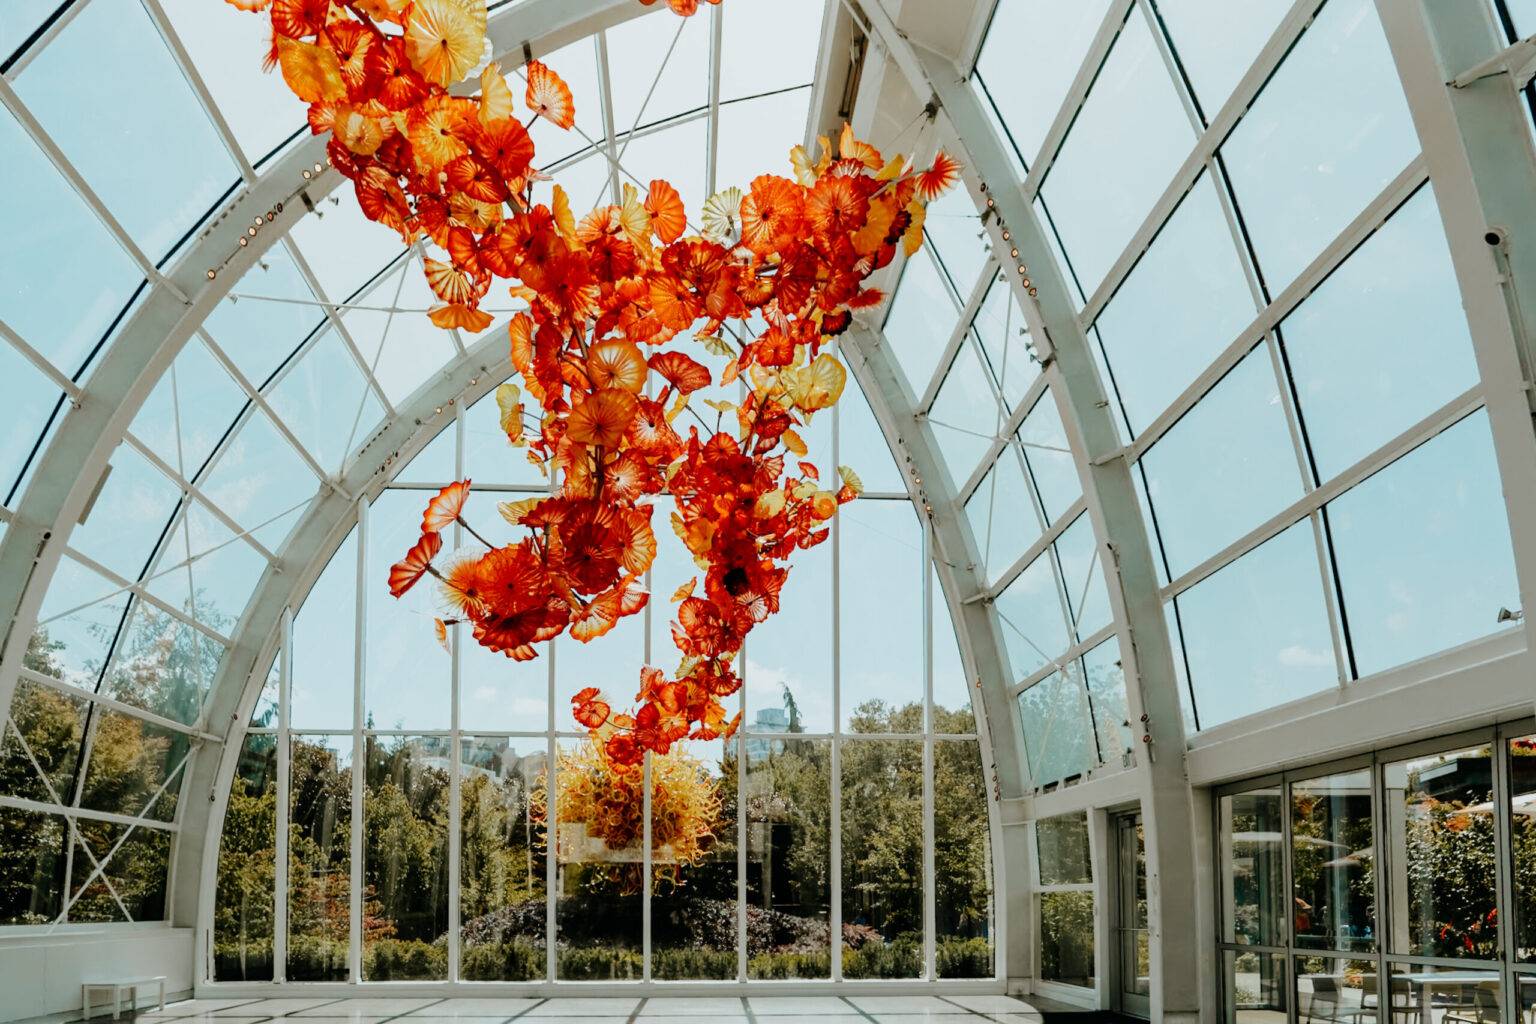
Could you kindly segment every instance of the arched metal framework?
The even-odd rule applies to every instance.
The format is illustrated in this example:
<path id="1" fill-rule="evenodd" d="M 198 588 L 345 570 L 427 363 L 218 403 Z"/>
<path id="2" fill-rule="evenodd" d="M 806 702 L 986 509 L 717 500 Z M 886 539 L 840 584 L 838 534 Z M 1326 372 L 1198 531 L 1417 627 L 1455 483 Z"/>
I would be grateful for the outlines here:
<path id="1" fill-rule="evenodd" d="M 865 61 L 855 122 L 871 130 L 880 116 L 880 75 L 900 77 L 919 104 L 931 102 L 960 138 L 971 196 L 985 216 L 994 253 L 1018 249 L 1019 272 L 1002 267 L 1028 325 L 1075 455 L 1124 654 L 1128 711 L 1138 727 L 1135 765 L 1056 792 L 1037 794 L 1028 774 L 1006 654 L 970 530 L 944 471 L 939 443 L 907 393 L 879 329 L 860 323 L 848 334 L 848 360 L 905 472 L 912 500 L 929 516 L 939 578 L 961 641 L 966 671 L 980 693 L 979 726 L 997 800 L 991 806 L 998 893 L 1005 902 L 1007 977 L 1026 983 L 1033 974 L 1030 819 L 1052 811 L 1140 804 L 1146 819 L 1152 931 L 1152 1008 L 1158 1020 L 1213 1019 L 1216 966 L 1208 784 L 1256 767 L 1296 763 L 1357 744 L 1362 720 L 1384 735 L 1497 715 L 1528 700 L 1533 627 L 1528 617 L 1518 643 L 1495 637 L 1474 653 L 1439 659 L 1296 707 L 1249 730 L 1187 736 L 1155 556 L 1130 473 L 1137 450 L 1120 444 L 1083 326 L 1110 296 L 1094 294 L 1080 317 L 1029 197 L 1038 181 L 1021 180 L 955 59 L 914 42 L 905 27 L 914 5 L 849 4 L 829 9 L 827 39 L 865 35 L 877 48 Z M 1433 181 L 1469 321 L 1507 507 L 1524 605 L 1536 586 L 1536 435 L 1532 429 L 1533 310 L 1536 304 L 1536 172 L 1521 95 L 1501 70 L 1458 85 L 1451 80 L 1492 60 L 1504 47 L 1480 0 L 1375 0 L 1424 151 L 1403 182 Z M 246 165 L 246 185 L 167 272 L 152 271 L 149 289 L 49 442 L 0 543 L 0 614 L 8 628 L 0 655 L 0 707 L 9 707 L 26 643 L 71 530 L 129 423 L 176 354 L 246 269 L 339 181 L 334 172 L 302 177 L 324 154 L 317 140 L 305 140 L 260 176 Z M 196 729 L 209 738 L 189 761 L 175 863 L 174 922 L 208 929 L 220 822 L 243 730 L 290 612 L 298 606 L 347 530 L 357 502 L 372 494 L 453 415 L 454 405 L 475 400 L 508 373 L 498 330 L 492 329 L 404 403 L 321 493 L 263 576 L 237 627 Z M 1320 6 L 1315 0 L 1298 0 L 1116 264 L 1111 281 L 1132 265 Z M 496 52 L 539 55 L 641 11 L 632 0 L 523 0 L 492 16 Z M 1103 29 L 1072 88 L 1080 102 L 1114 36 Z M 242 248 L 248 218 L 270 211 L 270 224 Z M 1105 23 L 1124 18 L 1139 0 L 1116 0 Z M 990 4 L 966 10 L 978 39 Z M 1057 142 L 1070 124 L 1070 102 L 1052 131 Z M 836 101 L 821 81 L 823 114 Z"/>

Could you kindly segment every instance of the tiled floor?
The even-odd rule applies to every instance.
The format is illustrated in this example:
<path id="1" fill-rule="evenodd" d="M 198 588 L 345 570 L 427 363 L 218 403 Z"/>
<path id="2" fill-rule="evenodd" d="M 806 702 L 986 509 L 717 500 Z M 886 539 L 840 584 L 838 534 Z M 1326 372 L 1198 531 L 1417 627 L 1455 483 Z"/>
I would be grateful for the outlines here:
<path id="1" fill-rule="evenodd" d="M 417 998 L 364 997 L 350 998 L 246 998 L 196 999 L 168 1005 L 162 1013 L 152 1008 L 133 1017 L 136 1024 L 466 1024 L 753 1024 L 790 1024 L 795 1021 L 833 1024 L 1041 1024 L 1041 1015 L 1024 1000 L 994 995 L 932 995 L 768 996 L 728 997 L 702 996 L 511 998 L 507 997 Z"/>

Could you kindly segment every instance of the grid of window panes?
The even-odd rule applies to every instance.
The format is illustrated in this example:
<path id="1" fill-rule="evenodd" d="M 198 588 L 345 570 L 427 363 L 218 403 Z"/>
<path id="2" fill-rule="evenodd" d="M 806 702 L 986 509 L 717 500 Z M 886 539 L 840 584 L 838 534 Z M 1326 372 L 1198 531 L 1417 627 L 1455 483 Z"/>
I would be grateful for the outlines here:
<path id="1" fill-rule="evenodd" d="M 1275 0 L 1216 5 L 1206 0 L 1156 0 L 1127 6 L 1103 1 L 1070 5 L 998 4 L 971 78 L 1057 251 L 1129 455 L 1163 586 L 1190 727 L 1205 729 L 1511 628 L 1499 611 L 1520 606 L 1508 527 L 1469 335 L 1435 198 L 1384 33 L 1370 0 L 1328 0 L 1301 8 Z M 997 601 L 1016 676 L 1029 689 L 1049 684 L 1025 712 L 1042 715 L 1054 749 L 1028 751 L 1039 782 L 1092 767 L 1090 697 L 1058 654 L 1094 643 L 1078 626 L 1060 538 L 1048 526 L 1026 553 L 1050 563 L 1021 569 Z M 1007 572 L 1036 530 L 1020 507 L 1051 511 L 1028 438 L 1018 454 L 972 472 L 979 451 L 956 446 L 953 471 L 990 580 Z M 1012 494 L 1023 528 L 999 555 L 967 481 L 980 472 L 984 494 Z M 926 270 L 906 270 L 924 294 L 937 291 Z M 1063 716 L 1077 731 L 1059 739 Z"/>
<path id="2" fill-rule="evenodd" d="M 1364 758 L 1228 787 L 1218 793 L 1216 826 L 1225 1010 L 1228 1022 L 1291 1019 L 1361 1020 L 1498 1021 L 1508 1006 L 1517 1017 L 1527 1011 L 1536 988 L 1536 887 L 1536 832 L 1531 823 L 1536 792 L 1535 741 L 1524 723 L 1422 743 Z"/>
<path id="3" fill-rule="evenodd" d="M 488 538 L 505 535 L 495 503 L 548 491 L 539 469 L 507 447 L 493 394 L 469 406 L 396 475 L 329 561 L 292 622 L 286 731 L 265 701 L 249 729 L 224 824 L 217 875 L 220 891 L 245 887 L 262 907 L 285 907 L 287 931 L 274 943 L 274 916 L 216 913 L 214 980 L 443 980 L 499 981 L 677 979 L 992 978 L 996 975 L 987 777 L 955 634 L 917 519 L 895 463 L 856 384 L 805 432 L 813 461 L 855 465 L 871 490 L 839 513 L 831 539 L 794 562 L 781 612 L 751 633 L 744 655 L 743 730 L 733 741 L 686 745 L 721 799 L 720 825 L 702 862 L 680 867 L 639 841 L 617 852 L 584 838 L 584 822 L 556 820 L 553 864 L 548 856 L 546 812 L 586 738 L 570 717 L 570 696 L 594 684 L 620 705 L 636 688 L 641 665 L 673 666 L 667 597 L 698 570 L 678 539 L 659 528 L 649 607 L 589 646 L 559 638 L 548 653 L 523 664 L 486 652 L 455 625 L 445 650 L 433 637 L 434 597 L 425 583 L 398 602 L 386 596 L 386 566 L 414 541 L 426 499 L 451 478 L 476 480 L 464 519 Z M 248 771 L 283 744 L 290 763 L 286 902 L 274 903 L 273 837 L 284 819 L 274 789 L 257 789 Z M 476 545 L 463 530 L 449 544 Z"/>
<path id="4" fill-rule="evenodd" d="M 464 356 L 467 338 L 432 327 L 421 313 L 434 302 L 420 271 L 420 251 L 404 251 L 362 216 L 350 189 L 343 189 L 268 250 L 199 327 L 152 389 L 114 452 L 57 572 L 30 585 L 48 587 L 13 708 L 19 736 L 7 728 L 0 795 L 51 827 L 19 829 L 35 873 L 12 886 L 19 904 L 0 902 L 0 920 L 160 918 L 181 760 L 203 720 L 203 704 L 250 596 L 311 501 L 425 380 Z M 8 169 L 0 220 L 9 237 L 29 240 L 0 254 L 0 396 L 8 412 L 0 432 L 0 528 L 11 518 L 44 451 L 105 352 L 129 328 L 154 275 L 183 257 L 200 224 L 304 135 L 304 108 L 262 64 L 262 19 L 195 0 L 28 0 L 8 9 L 0 30 L 0 162 Z M 742 7 L 723 15 L 718 38 L 705 18 L 638 17 L 548 55 L 584 101 L 573 133 L 534 126 L 541 157 L 578 202 L 603 200 L 615 182 L 593 140 L 616 137 L 625 182 L 670 177 L 695 211 L 704 199 L 711 144 L 722 183 L 782 163 L 802 133 L 820 23 L 821 0 L 799 0 L 772 10 Z M 96 878 L 91 899 L 71 900 L 107 850 L 152 893 L 113 900 Z M 75 830 L 76 809 L 137 819 L 155 842 Z M 712 120 L 708 98 L 713 37 L 722 52 L 719 115 Z M 122 84 L 98 96 L 77 72 L 88 63 Z M 122 755 L 135 777 L 107 784 L 113 756 Z M 101 123 L 133 126 L 133 138 L 94 129 Z M 775 61 L 740 59 L 772 44 Z M 598 96 L 613 96 L 610 119 Z"/>

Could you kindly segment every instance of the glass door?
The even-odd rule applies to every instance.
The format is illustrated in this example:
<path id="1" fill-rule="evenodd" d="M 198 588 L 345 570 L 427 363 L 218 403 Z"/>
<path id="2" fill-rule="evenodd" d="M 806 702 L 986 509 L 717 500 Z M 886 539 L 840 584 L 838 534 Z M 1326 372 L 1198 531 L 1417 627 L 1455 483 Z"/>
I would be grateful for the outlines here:
<path id="1" fill-rule="evenodd" d="M 1117 815 L 1113 820 L 1113 828 L 1117 883 L 1114 945 L 1116 961 L 1115 1009 L 1124 1014 L 1145 1018 L 1149 1017 L 1150 967 L 1145 844 L 1141 813 Z"/>

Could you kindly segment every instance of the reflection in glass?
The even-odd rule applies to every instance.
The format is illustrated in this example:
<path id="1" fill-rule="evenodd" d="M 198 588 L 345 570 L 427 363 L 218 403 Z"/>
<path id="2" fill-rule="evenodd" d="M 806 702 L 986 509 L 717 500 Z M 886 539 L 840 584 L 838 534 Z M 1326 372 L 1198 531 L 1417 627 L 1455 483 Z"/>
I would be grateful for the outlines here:
<path id="1" fill-rule="evenodd" d="M 1111 636 L 1084 655 L 1082 660 L 1098 748 L 1100 761 L 1109 764 L 1120 762 L 1129 765 L 1128 756 L 1133 748 L 1133 736 L 1127 704 L 1124 670 L 1121 661 L 1121 651 L 1118 636 Z"/>
<path id="2" fill-rule="evenodd" d="M 830 976 L 830 740 L 749 738 L 746 742 L 747 773 L 742 796 L 747 822 L 748 978 L 826 978 Z"/>
<path id="3" fill-rule="evenodd" d="M 531 794 L 547 783 L 548 757 L 544 740 L 466 737 L 461 740 L 460 795 L 460 978 L 473 981 L 541 981 L 546 976 L 545 857 L 544 817 L 535 815 Z"/>
<path id="4" fill-rule="evenodd" d="M 362 978 L 367 981 L 447 979 L 446 936 L 448 917 L 448 820 L 450 748 L 445 738 L 383 737 L 365 737 L 364 866 L 364 924 Z"/>
<path id="5" fill-rule="evenodd" d="M 934 742 L 934 828 L 936 973 L 939 978 L 989 978 L 994 976 L 993 949 L 994 908 L 992 901 L 989 823 L 986 808 L 989 799 L 978 740 Z"/>
<path id="6" fill-rule="evenodd" d="M 1523 962 L 1536 962 L 1536 734 L 1510 740 L 1508 744 L 1509 766 L 1509 784 L 1508 831 L 1512 848 L 1512 890 L 1514 902 L 1514 950 L 1516 959 Z"/>
<path id="7" fill-rule="evenodd" d="M 1373 802 L 1368 769 L 1292 783 L 1291 792 L 1292 866 L 1296 945 L 1306 948 L 1368 951 L 1375 948 L 1374 909 L 1375 871 L 1373 848 Z"/>
<path id="8" fill-rule="evenodd" d="M 1078 662 L 1072 661 L 1020 693 L 1017 702 L 1032 784 L 1040 787 L 1086 772 L 1097 763 L 1092 728 Z"/>
<path id="9" fill-rule="evenodd" d="M 1419 964 L 1389 963 L 1391 1024 L 1413 1024 L 1427 1020 L 1435 1024 L 1501 1024 L 1503 1019 L 1500 975 L 1497 970 L 1480 970 Z M 1379 1000 L 1371 997 L 1368 1005 L 1375 1005 Z M 1523 1019 L 1523 1014 L 1517 1014 L 1515 1020 Z"/>
<path id="10" fill-rule="evenodd" d="M 843 977 L 848 978 L 917 978 L 923 974 L 922 790 L 923 786 L 922 742 L 917 740 L 849 740 L 841 746 Z"/>
<path id="11" fill-rule="evenodd" d="M 1091 989 L 1095 982 L 1094 957 L 1094 898 L 1091 890 L 1042 892 L 1039 896 L 1040 928 L 1040 970 L 1042 979 Z"/>
<path id="12" fill-rule="evenodd" d="M 1038 874 L 1041 885 L 1088 884 L 1092 882 L 1092 872 L 1086 811 L 1038 819 L 1035 823 Z"/>
<path id="13" fill-rule="evenodd" d="M 1225 1024 L 1282 1024 L 1286 1019 L 1288 989 L 1284 971 L 1285 959 L 1283 954 L 1228 950 L 1223 952 L 1225 971 Z"/>
<path id="14" fill-rule="evenodd" d="M 277 738 L 269 734 L 248 735 L 241 749 L 229 795 L 218 854 L 217 892 L 214 907 L 214 934 L 213 977 L 219 981 L 269 981 L 273 979 L 273 947 L 277 781 Z"/>
<path id="15" fill-rule="evenodd" d="M 1496 869 L 1492 747 L 1483 747 L 1390 763 L 1383 766 L 1389 906 L 1390 951 L 1410 955 L 1491 959 L 1499 955 Z"/>
<path id="16" fill-rule="evenodd" d="M 1286 891 L 1284 875 L 1284 802 L 1279 788 L 1228 795 L 1220 799 L 1220 865 L 1223 906 L 1222 941 L 1248 945 L 1283 945 L 1286 941 Z"/>
<path id="17" fill-rule="evenodd" d="M 1327 956 L 1308 956 L 1294 958 L 1295 995 L 1298 1020 L 1307 1024 L 1374 1024 L 1378 1016 L 1374 1004 L 1377 995 L 1375 961 Z"/>
<path id="18" fill-rule="evenodd" d="M 349 736 L 296 735 L 291 738 L 288 923 L 286 977 L 291 981 L 347 981 L 349 972 L 352 769 L 353 738 Z M 364 927 L 379 927 L 376 901 L 372 893 L 366 894 Z"/>
<path id="19" fill-rule="evenodd" d="M 165 829 L 142 826 L 130 830 L 128 825 L 80 818 L 76 823 L 78 831 L 68 915 L 71 922 L 155 921 L 164 919 L 172 832 Z M 96 863 L 84 854 L 89 850 Z"/>

